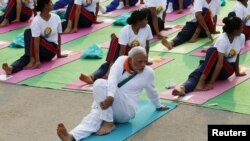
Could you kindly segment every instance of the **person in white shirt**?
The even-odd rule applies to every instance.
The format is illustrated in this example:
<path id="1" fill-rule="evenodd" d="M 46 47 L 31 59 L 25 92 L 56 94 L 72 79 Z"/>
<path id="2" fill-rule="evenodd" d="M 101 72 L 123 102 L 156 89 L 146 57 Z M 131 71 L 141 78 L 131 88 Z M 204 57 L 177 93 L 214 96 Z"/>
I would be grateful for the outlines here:
<path id="1" fill-rule="evenodd" d="M 192 42 L 196 42 L 199 38 L 200 37 L 207 37 L 211 40 L 213 40 L 211 33 L 213 34 L 217 34 L 220 32 L 216 31 L 217 17 L 220 11 L 220 0 L 194 0 L 193 7 L 191 11 L 191 15 L 192 17 L 190 21 L 186 22 L 185 26 L 183 28 L 177 35 L 174 39 L 170 41 L 170 42 L 166 40 L 162 40 L 165 47 L 169 49 L 171 49 L 188 41 L 194 43 Z"/>
<path id="2" fill-rule="evenodd" d="M 249 39 L 250 35 L 250 1 L 246 0 L 237 0 L 236 4 L 233 11 L 228 14 L 229 17 L 236 16 L 240 18 L 243 22 L 244 26 L 243 24 L 243 33 L 245 34 L 246 38 L 246 40 Z"/>
<path id="3" fill-rule="evenodd" d="M 89 27 L 93 24 L 95 23 L 96 24 L 103 23 L 98 21 L 97 22 L 97 17 L 99 9 L 99 0 L 70 0 L 66 11 L 65 17 L 66 21 L 62 23 L 64 33 L 72 33 L 77 32 L 79 27 L 83 27 L 84 28 Z"/>
<path id="4" fill-rule="evenodd" d="M 199 67 L 190 74 L 188 80 L 184 83 L 177 87 L 172 91 L 172 95 L 179 96 L 186 94 L 195 90 L 198 91 L 206 91 L 212 89 L 216 80 L 225 80 L 229 78 L 234 72 L 237 77 L 246 75 L 246 73 L 240 71 L 239 64 L 239 54 L 245 43 L 245 37 L 243 33 L 242 35 L 242 31 L 243 25 L 241 19 L 237 17 L 227 17 L 223 19 L 224 26 L 223 27 L 223 34 L 222 32 L 214 45 L 214 47 L 210 47 L 207 51 L 206 55 L 205 60 L 200 61 Z"/>
<path id="5" fill-rule="evenodd" d="M 78 141 L 89 136 L 93 133 L 95 133 L 98 135 L 103 135 L 109 133 L 116 128 L 115 127 L 114 123 L 125 123 L 132 119 L 136 116 L 137 104 L 140 94 L 145 87 L 148 97 L 157 110 L 167 110 L 168 106 L 160 104 L 160 100 L 154 84 L 154 73 L 152 69 L 148 66 L 146 66 L 147 60 L 147 55 L 146 51 L 144 47 L 135 47 L 130 50 L 127 56 L 120 56 L 111 68 L 110 73 L 108 80 L 100 79 L 96 81 L 93 86 L 94 94 L 93 93 L 94 100 L 91 111 L 87 116 L 83 118 L 82 122 L 77 126 L 69 133 L 67 131 L 65 127 L 62 123 L 58 124 L 57 133 L 62 141 Z"/>
<path id="6" fill-rule="evenodd" d="M 134 47 L 139 46 L 141 46 L 145 48 L 147 52 L 148 55 L 149 51 L 149 40 L 153 38 L 152 33 L 150 27 L 147 23 L 147 12 L 138 10 L 132 13 L 130 18 L 128 18 L 127 23 L 128 21 L 128 25 L 124 27 L 123 28 L 120 33 L 119 40 L 116 36 L 116 35 L 112 34 L 112 38 L 110 44 L 109 50 L 106 59 L 106 63 L 102 64 L 100 68 L 92 74 L 90 75 L 81 74 L 80 79 L 81 80 L 89 84 L 91 84 L 97 79 L 101 78 L 105 78 L 108 76 L 110 68 L 117 58 L 122 55 L 127 55 L 129 50 Z"/>
<path id="7" fill-rule="evenodd" d="M 36 11 L 41 13 L 33 19 L 31 26 L 31 29 L 27 29 L 24 33 L 25 51 L 24 55 L 19 59 L 17 60 L 11 65 L 10 66 L 6 63 L 5 62 L 2 66 L 3 69 L 6 73 L 8 75 L 19 72 L 20 71 L 24 68 L 31 69 L 39 68 L 41 64 L 40 62 L 43 61 L 49 61 L 53 59 L 56 54 L 58 58 L 65 57 L 68 55 L 63 55 L 62 56 L 60 47 L 61 45 L 60 33 L 62 33 L 62 30 L 60 17 L 54 14 L 50 13 L 53 9 L 53 4 L 51 0 L 41 0 L 37 1 Z"/>
<path id="8" fill-rule="evenodd" d="M 11 23 L 21 22 L 28 21 L 31 17 L 33 15 L 33 11 L 35 3 L 35 0 L 9 0 L 6 10 L 4 14 L 5 15 L 0 16 L 0 27 L 3 27 L 9 25 Z"/>
<path id="9" fill-rule="evenodd" d="M 167 0 L 146 0 L 145 3 L 145 9 L 142 9 L 148 12 L 148 24 L 150 25 L 153 35 L 157 35 L 159 38 L 163 38 L 163 37 L 160 33 L 160 31 L 164 30 L 165 28 L 164 26 L 166 14 L 166 10 Z"/>

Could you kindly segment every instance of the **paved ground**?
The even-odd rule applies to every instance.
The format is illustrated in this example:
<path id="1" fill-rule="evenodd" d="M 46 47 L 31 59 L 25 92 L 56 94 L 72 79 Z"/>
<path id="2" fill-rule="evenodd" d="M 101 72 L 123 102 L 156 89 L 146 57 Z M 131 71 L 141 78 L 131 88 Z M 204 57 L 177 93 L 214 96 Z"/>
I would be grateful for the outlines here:
<path id="1" fill-rule="evenodd" d="M 89 112 L 92 99 L 92 95 L 73 92 L 27 87 L 0 83 L 0 141 L 53 141 L 57 138 L 56 131 L 57 123 L 64 122 L 67 127 L 71 129 L 79 123 L 84 115 L 85 115 Z M 250 116 L 246 115 L 223 111 L 210 109 L 196 106 L 181 104 L 175 109 L 135 135 L 128 139 L 130 141 L 185 141 L 207 141 L 207 124 L 250 124 Z"/>

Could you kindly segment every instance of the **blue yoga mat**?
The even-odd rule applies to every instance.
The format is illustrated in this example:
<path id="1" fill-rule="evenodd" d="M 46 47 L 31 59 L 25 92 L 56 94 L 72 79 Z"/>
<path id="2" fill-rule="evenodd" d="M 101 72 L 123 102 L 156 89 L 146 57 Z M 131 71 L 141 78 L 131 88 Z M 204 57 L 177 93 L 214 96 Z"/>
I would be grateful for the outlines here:
<path id="1" fill-rule="evenodd" d="M 156 111 L 154 106 L 148 101 L 140 100 L 139 103 L 139 107 L 136 115 L 134 119 L 127 123 L 123 124 L 116 124 L 116 129 L 109 134 L 102 136 L 98 136 L 94 134 L 89 137 L 85 139 L 80 140 L 83 141 L 120 141 L 124 140 L 128 138 L 139 131 L 147 126 L 162 116 L 166 114 L 177 106 L 173 103 L 164 103 L 171 109 L 164 111 Z"/>

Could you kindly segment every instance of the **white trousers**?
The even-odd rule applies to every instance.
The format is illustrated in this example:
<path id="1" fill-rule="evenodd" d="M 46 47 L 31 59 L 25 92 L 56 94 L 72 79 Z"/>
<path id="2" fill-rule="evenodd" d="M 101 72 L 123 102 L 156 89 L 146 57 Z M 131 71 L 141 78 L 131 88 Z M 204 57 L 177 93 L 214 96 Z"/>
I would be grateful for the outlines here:
<path id="1" fill-rule="evenodd" d="M 70 133 L 74 138 L 78 141 L 89 136 L 93 133 L 97 132 L 100 128 L 103 121 L 111 122 L 124 123 L 135 117 L 136 109 L 135 105 L 129 103 L 130 99 L 126 96 L 120 95 L 115 95 L 114 101 L 112 106 L 105 110 L 102 110 L 99 105 L 99 103 L 105 100 L 107 96 L 107 80 L 101 79 L 97 79 L 99 80 L 96 80 L 93 86 L 93 90 L 94 94 L 93 93 L 94 99 L 94 103 L 93 101 L 91 112 L 85 117 L 83 119 L 80 124 L 73 129 Z"/>

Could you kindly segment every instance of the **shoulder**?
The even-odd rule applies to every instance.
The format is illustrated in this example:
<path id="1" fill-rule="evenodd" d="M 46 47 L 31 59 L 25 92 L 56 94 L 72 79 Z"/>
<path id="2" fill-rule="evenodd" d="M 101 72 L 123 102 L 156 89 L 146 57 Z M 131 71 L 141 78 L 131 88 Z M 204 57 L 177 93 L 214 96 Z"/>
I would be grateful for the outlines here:
<path id="1" fill-rule="evenodd" d="M 118 57 L 116 61 L 114 62 L 117 63 L 122 63 L 122 65 L 124 61 L 125 63 L 125 60 L 129 57 L 127 56 L 123 55 L 119 57 Z"/>
<path id="2" fill-rule="evenodd" d="M 153 76 L 154 78 L 154 71 L 151 67 L 147 66 L 146 65 L 143 71 L 143 74 L 146 75 L 147 75 L 151 80 Z"/>

